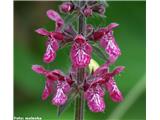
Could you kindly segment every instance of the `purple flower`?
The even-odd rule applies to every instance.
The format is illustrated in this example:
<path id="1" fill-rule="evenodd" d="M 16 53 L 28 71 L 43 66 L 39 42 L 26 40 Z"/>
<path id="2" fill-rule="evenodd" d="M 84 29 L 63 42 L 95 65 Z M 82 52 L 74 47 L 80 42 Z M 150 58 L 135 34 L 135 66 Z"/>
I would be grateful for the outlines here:
<path id="1" fill-rule="evenodd" d="M 93 76 L 96 77 L 103 77 L 104 75 L 105 74 L 109 72 L 109 67 L 107 63 L 106 63 L 102 65 L 94 71 Z"/>
<path id="2" fill-rule="evenodd" d="M 112 29 L 118 26 L 119 25 L 115 23 L 111 23 L 111 24 L 106 27 L 107 28 L 102 28 L 95 32 L 94 35 L 94 39 L 99 39 L 100 41 L 100 45 L 104 48 L 105 48 L 106 53 L 109 55 L 109 59 L 110 63 L 111 63 L 115 62 L 119 55 L 120 57 L 121 53 L 121 52 L 117 44 L 113 35 L 113 33 Z"/>
<path id="3" fill-rule="evenodd" d="M 47 96 L 50 96 L 52 93 L 53 89 L 53 85 L 54 81 L 58 79 L 56 75 L 53 74 L 56 72 L 56 73 L 60 71 L 48 71 L 46 69 L 39 65 L 33 65 L 32 68 L 32 70 L 39 74 L 41 74 L 45 76 L 46 77 L 45 86 L 45 87 L 42 94 L 42 99 L 45 100 L 49 97 Z"/>
<path id="4" fill-rule="evenodd" d="M 60 6 L 60 10 L 65 13 L 70 12 L 74 9 L 74 5 L 70 2 L 65 2 Z"/>
<path id="5" fill-rule="evenodd" d="M 42 95 L 42 100 L 46 100 L 52 93 L 53 89 L 53 82 L 55 81 L 48 79 L 45 81 L 45 85 Z"/>
<path id="6" fill-rule="evenodd" d="M 73 66 L 79 68 L 83 68 L 87 66 L 88 66 L 89 62 L 90 63 L 92 48 L 90 44 L 88 44 L 88 43 L 82 35 L 77 35 L 74 40 L 75 40 L 72 46 L 71 53 L 70 55 Z"/>
<path id="7" fill-rule="evenodd" d="M 56 23 L 56 27 L 55 32 L 49 32 L 45 29 L 44 28 L 40 28 L 36 30 L 37 33 L 43 36 L 47 36 L 48 37 L 48 41 L 46 43 L 46 51 L 43 57 L 43 61 L 47 63 L 49 63 L 53 61 L 55 59 L 56 55 L 56 51 L 57 51 L 59 47 L 59 43 L 58 42 L 62 40 L 63 40 L 63 36 L 61 32 L 60 32 L 64 24 L 64 22 L 62 18 L 60 17 L 58 13 L 52 10 L 48 10 L 47 13 L 47 14 L 50 19 L 55 21 Z"/>
<path id="8" fill-rule="evenodd" d="M 60 81 L 57 81 L 57 87 L 55 96 L 53 97 L 52 102 L 53 104 L 59 106 L 57 105 L 62 105 L 66 102 L 67 98 L 66 92 L 67 93 L 68 93 L 70 89 L 70 85 L 66 82 L 68 81 L 63 80 L 63 81 L 58 80 Z"/>
<path id="9" fill-rule="evenodd" d="M 93 112 L 103 112 L 105 108 L 105 104 L 104 100 L 103 96 L 104 98 L 104 92 L 100 86 L 101 85 L 96 84 L 98 85 L 93 85 L 88 88 L 84 95 L 85 95 L 85 99 L 86 98 L 89 109 Z"/>
<path id="10" fill-rule="evenodd" d="M 121 102 L 123 99 L 122 93 L 121 93 L 116 84 L 116 83 L 113 78 L 110 78 L 106 83 L 106 88 L 109 93 L 110 97 L 111 97 L 112 101 L 117 102 Z"/>
<path id="11" fill-rule="evenodd" d="M 67 98 L 66 93 L 68 93 L 70 89 L 70 85 L 72 84 L 72 80 L 68 77 L 67 76 L 63 76 L 61 71 L 57 70 L 49 71 L 43 68 L 42 66 L 38 65 L 33 65 L 31 69 L 39 74 L 41 74 L 45 76 L 46 78 L 45 87 L 42 94 L 42 100 L 46 100 L 52 93 L 53 95 L 53 85 L 56 84 L 57 88 L 56 86 L 56 91 L 55 95 L 52 100 L 52 103 L 55 105 L 62 105 L 66 102 Z"/>
<path id="12" fill-rule="evenodd" d="M 56 22 L 56 26 L 55 30 L 56 32 L 60 32 L 64 24 L 64 22 L 60 15 L 55 11 L 53 10 L 48 10 L 47 12 L 47 16 L 52 20 Z"/>
<path id="13" fill-rule="evenodd" d="M 99 76 L 102 80 L 99 79 L 99 80 L 93 82 L 94 84 L 98 84 L 102 83 L 100 84 L 105 84 L 106 88 L 107 92 L 108 91 L 111 98 L 114 102 L 121 102 L 123 99 L 123 97 L 120 91 L 117 86 L 115 81 L 114 80 L 114 76 L 119 74 L 120 73 L 124 70 L 124 67 L 122 66 L 120 66 L 114 69 L 113 72 L 109 72 L 108 66 L 109 65 L 105 64 L 103 65 L 95 71 L 93 75 L 98 78 Z M 103 80 L 104 78 L 105 82 Z"/>
<path id="14" fill-rule="evenodd" d="M 123 98 L 122 94 L 118 88 L 114 79 L 114 76 L 119 74 L 120 73 L 124 70 L 124 67 L 122 66 L 118 66 L 120 67 L 115 68 L 115 70 L 113 70 L 113 72 L 106 74 L 106 76 L 107 80 L 105 84 L 106 86 L 107 91 L 108 91 L 111 98 L 114 102 L 120 102 L 124 99 Z"/>

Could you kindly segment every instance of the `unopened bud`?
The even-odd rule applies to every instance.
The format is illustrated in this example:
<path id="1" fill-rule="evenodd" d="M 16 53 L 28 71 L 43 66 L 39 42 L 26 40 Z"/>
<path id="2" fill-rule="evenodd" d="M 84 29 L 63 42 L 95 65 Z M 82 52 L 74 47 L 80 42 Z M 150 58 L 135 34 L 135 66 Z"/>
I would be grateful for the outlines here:
<path id="1" fill-rule="evenodd" d="M 74 6 L 71 2 L 65 2 L 60 6 L 60 10 L 63 12 L 68 13 L 66 12 L 71 12 L 73 10 Z"/>
<path id="2" fill-rule="evenodd" d="M 93 11 L 98 13 L 102 15 L 104 15 L 105 11 L 105 6 L 101 4 L 100 5 L 93 7 Z"/>
<path id="3" fill-rule="evenodd" d="M 84 15 L 87 17 L 91 16 L 93 11 L 92 10 L 90 7 L 86 7 L 83 11 Z"/>

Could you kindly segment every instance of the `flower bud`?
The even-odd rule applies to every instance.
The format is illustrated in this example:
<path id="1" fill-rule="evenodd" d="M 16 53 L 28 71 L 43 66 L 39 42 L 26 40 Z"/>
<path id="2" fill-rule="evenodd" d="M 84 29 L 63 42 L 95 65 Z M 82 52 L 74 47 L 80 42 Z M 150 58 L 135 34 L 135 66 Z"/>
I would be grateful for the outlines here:
<path id="1" fill-rule="evenodd" d="M 92 10 L 90 7 L 86 7 L 83 11 L 84 15 L 87 17 L 91 16 L 93 11 Z"/>
<path id="2" fill-rule="evenodd" d="M 72 11 L 74 7 L 72 3 L 70 2 L 65 2 L 60 6 L 60 10 L 65 13 L 70 12 Z"/>
<path id="3" fill-rule="evenodd" d="M 102 15 L 104 15 L 105 11 L 105 6 L 101 4 L 100 5 L 93 7 L 93 11 L 98 13 Z"/>
<path id="4" fill-rule="evenodd" d="M 86 26 L 86 30 L 87 34 L 93 31 L 94 29 L 92 25 L 91 24 L 87 24 Z"/>

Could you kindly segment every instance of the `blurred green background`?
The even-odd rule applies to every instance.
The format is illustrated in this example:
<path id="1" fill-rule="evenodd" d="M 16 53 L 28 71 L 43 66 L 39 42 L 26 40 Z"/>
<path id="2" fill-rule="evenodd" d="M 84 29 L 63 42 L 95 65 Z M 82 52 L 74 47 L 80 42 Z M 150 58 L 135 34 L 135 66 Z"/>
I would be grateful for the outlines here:
<path id="1" fill-rule="evenodd" d="M 56 107 L 51 104 L 51 96 L 48 100 L 44 101 L 41 100 L 41 95 L 45 82 L 43 77 L 33 72 L 31 69 L 32 64 L 39 64 L 44 66 L 49 69 L 54 69 L 58 68 L 66 72 L 68 71 L 70 64 L 69 51 L 69 47 L 61 49 L 57 52 L 57 56 L 55 61 L 47 65 L 42 62 L 42 59 L 45 48 L 44 44 L 47 39 L 38 35 L 33 31 L 39 27 L 43 27 L 51 31 L 54 29 L 54 22 L 48 19 L 46 15 L 46 10 L 51 9 L 58 10 L 58 5 L 62 2 L 55 1 L 49 2 L 39 1 L 14 1 L 14 116 L 28 116 L 37 116 L 42 117 L 43 120 L 72 120 L 74 117 L 74 111 L 73 104 L 64 112 L 60 118 L 57 117 L 56 112 Z M 125 99 L 122 103 L 113 103 L 106 93 L 105 97 L 106 105 L 106 109 L 104 113 L 92 113 L 88 108 L 86 104 L 85 113 L 85 120 L 146 120 L 146 101 L 145 80 L 146 66 L 145 68 L 146 44 L 145 22 L 146 12 L 146 5 L 144 1 L 139 2 L 134 1 L 130 2 L 124 1 L 114 2 L 108 2 L 109 6 L 106 10 L 106 14 L 107 18 L 103 18 L 93 17 L 87 20 L 88 23 L 91 23 L 98 27 L 99 26 L 105 26 L 112 22 L 116 22 L 120 24 L 120 26 L 114 30 L 116 40 L 120 47 L 122 52 L 122 55 L 114 65 L 113 67 L 120 65 L 124 65 L 126 68 L 124 72 L 120 76 L 116 77 L 117 84 L 124 95 Z M 97 56 L 93 55 L 94 59 L 101 65 L 104 61 L 100 60 Z"/>

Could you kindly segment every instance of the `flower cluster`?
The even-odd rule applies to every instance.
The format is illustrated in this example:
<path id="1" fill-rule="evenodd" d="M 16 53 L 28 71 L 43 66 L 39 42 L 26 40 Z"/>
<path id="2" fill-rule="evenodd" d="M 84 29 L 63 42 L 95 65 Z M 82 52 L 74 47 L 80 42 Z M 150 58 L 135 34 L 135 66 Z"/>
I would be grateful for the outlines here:
<path id="1" fill-rule="evenodd" d="M 88 24 L 85 27 L 86 34 L 78 34 L 74 31 L 73 26 L 69 25 L 65 26 L 65 22 L 57 12 L 53 10 L 48 10 L 47 13 L 48 18 L 55 21 L 55 30 L 50 32 L 43 28 L 36 29 L 36 32 L 41 35 L 47 37 L 46 50 L 43 57 L 43 60 L 46 64 L 54 61 L 56 57 L 56 52 L 63 43 L 71 42 L 70 58 L 72 63 L 72 68 L 66 76 L 59 70 L 47 70 L 39 65 L 33 65 L 32 70 L 39 74 L 44 75 L 46 79 L 45 84 L 44 90 L 42 94 L 42 99 L 45 100 L 52 94 L 53 94 L 52 104 L 59 106 L 65 104 L 67 100 L 68 95 L 73 87 L 79 88 L 84 91 L 84 97 L 87 101 L 88 106 L 91 111 L 96 112 L 103 112 L 105 109 L 105 103 L 104 99 L 105 91 L 109 93 L 111 99 L 115 102 L 119 102 L 123 100 L 123 97 L 121 93 L 116 84 L 114 77 L 123 71 L 124 67 L 120 66 L 116 67 L 112 72 L 109 71 L 109 67 L 116 62 L 117 58 L 122 54 L 119 47 L 115 40 L 113 33 L 114 28 L 118 27 L 118 24 L 112 23 L 105 27 L 99 29 L 95 29 L 92 25 Z M 91 73 L 86 72 L 84 81 L 82 85 L 78 85 L 76 76 L 78 69 L 82 69 L 87 68 L 89 64 L 92 57 L 92 45 L 88 42 L 91 41 L 98 43 L 105 51 L 108 56 L 106 63 L 102 65 L 97 69 Z M 84 4 L 83 7 L 73 3 L 74 2 L 64 2 L 60 7 L 60 11 L 64 13 L 70 13 L 74 11 L 80 12 L 84 17 L 90 16 L 95 12 L 100 13 L 98 14 L 103 15 L 105 11 L 105 6 L 95 1 L 88 1 L 87 4 Z"/>
<path id="2" fill-rule="evenodd" d="M 69 13 L 73 11 L 79 10 L 81 13 L 87 17 L 92 16 L 92 15 L 94 12 L 100 14 L 100 15 L 104 15 L 105 11 L 105 6 L 102 4 L 100 4 L 96 1 L 88 1 L 83 7 L 82 5 L 80 10 L 78 6 L 79 5 L 72 3 L 74 2 L 65 2 L 60 6 L 60 10 L 65 13 Z"/>

